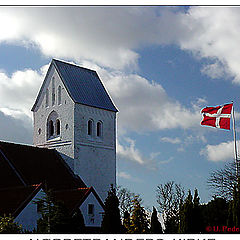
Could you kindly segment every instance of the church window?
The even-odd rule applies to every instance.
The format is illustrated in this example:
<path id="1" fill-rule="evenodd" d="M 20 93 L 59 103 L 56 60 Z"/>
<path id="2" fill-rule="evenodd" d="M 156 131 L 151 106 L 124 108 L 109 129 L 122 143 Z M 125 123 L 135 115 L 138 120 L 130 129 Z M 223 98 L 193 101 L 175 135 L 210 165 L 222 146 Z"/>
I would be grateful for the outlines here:
<path id="1" fill-rule="evenodd" d="M 56 121 L 56 135 L 60 135 L 60 121 L 58 118 Z"/>
<path id="2" fill-rule="evenodd" d="M 56 137 L 60 135 L 60 119 L 56 111 L 52 111 L 49 115 L 47 121 L 47 132 L 46 130 L 47 135 L 47 139 L 51 139 Z M 59 124 L 58 122 L 59 120 Z"/>
<path id="3" fill-rule="evenodd" d="M 103 123 L 99 122 L 97 124 L 97 137 L 102 137 L 102 124 Z"/>
<path id="4" fill-rule="evenodd" d="M 93 215 L 94 213 L 94 204 L 88 204 L 88 213 L 89 215 Z"/>
<path id="5" fill-rule="evenodd" d="M 94 121 L 90 120 L 88 122 L 88 135 L 92 135 L 93 131 L 93 122 Z"/>
<path id="6" fill-rule="evenodd" d="M 55 80 L 53 76 L 52 81 L 52 106 L 55 105 Z"/>
<path id="7" fill-rule="evenodd" d="M 41 132 L 41 128 L 38 129 L 38 133 L 40 136 Z"/>
<path id="8" fill-rule="evenodd" d="M 66 124 L 65 128 L 68 129 L 68 124 Z"/>
<path id="9" fill-rule="evenodd" d="M 50 106 L 49 105 L 49 90 L 47 88 L 46 93 L 46 107 Z"/>
<path id="10" fill-rule="evenodd" d="M 50 136 L 53 136 L 54 134 L 54 127 L 53 122 L 51 119 L 49 122 L 49 132 Z"/>
<path id="11" fill-rule="evenodd" d="M 58 89 L 58 105 L 62 104 L 61 103 L 61 86 L 59 86 Z"/>

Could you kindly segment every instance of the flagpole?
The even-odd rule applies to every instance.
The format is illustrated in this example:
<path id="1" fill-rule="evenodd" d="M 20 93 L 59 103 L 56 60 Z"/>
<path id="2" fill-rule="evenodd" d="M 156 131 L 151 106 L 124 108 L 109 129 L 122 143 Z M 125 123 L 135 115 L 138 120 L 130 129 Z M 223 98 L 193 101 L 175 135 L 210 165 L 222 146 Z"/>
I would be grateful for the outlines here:
<path id="1" fill-rule="evenodd" d="M 237 149 L 236 134 L 235 122 L 234 109 L 234 105 L 232 108 L 233 111 L 232 112 L 233 128 L 234 142 L 235 157 L 236 169 L 237 184 L 239 180 L 239 169 L 238 158 Z"/>

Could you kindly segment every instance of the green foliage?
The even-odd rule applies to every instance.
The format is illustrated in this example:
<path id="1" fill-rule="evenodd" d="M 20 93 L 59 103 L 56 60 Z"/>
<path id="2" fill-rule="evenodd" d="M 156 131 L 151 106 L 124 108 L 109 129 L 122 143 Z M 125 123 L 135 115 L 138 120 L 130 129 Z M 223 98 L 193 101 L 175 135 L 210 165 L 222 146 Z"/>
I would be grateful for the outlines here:
<path id="1" fill-rule="evenodd" d="M 38 211 L 41 215 L 41 219 L 38 219 L 37 228 L 37 232 L 40 233 L 59 233 L 57 234 L 64 233 L 83 233 L 84 231 L 84 223 L 82 215 L 78 212 L 74 214 L 71 216 L 65 206 L 63 202 L 57 201 L 53 198 L 51 191 L 48 191 L 42 199 L 39 199 L 35 202 L 38 206 Z"/>
<path id="2" fill-rule="evenodd" d="M 111 188 L 105 201 L 105 212 L 103 218 L 101 229 L 102 233 L 120 233 L 122 229 L 121 222 L 119 207 L 119 201 L 117 196 L 116 195 L 116 190 L 111 184 Z"/>
<path id="3" fill-rule="evenodd" d="M 152 213 L 151 220 L 150 233 L 156 234 L 160 234 L 163 233 L 161 224 L 158 219 L 157 212 L 155 208 L 156 207 L 153 207 L 153 211 Z"/>
<path id="4" fill-rule="evenodd" d="M 205 227 L 208 226 L 228 226 L 230 227 L 232 225 L 228 225 L 227 221 L 228 217 L 228 211 L 229 205 L 227 201 L 223 198 L 218 197 L 214 197 L 214 199 L 210 201 L 206 204 L 201 206 L 201 208 L 202 216 Z"/>
<path id="5" fill-rule="evenodd" d="M 124 212 L 123 222 L 123 226 L 124 230 L 123 230 L 126 234 L 130 229 L 130 213 L 127 211 Z"/>
<path id="6" fill-rule="evenodd" d="M 203 233 L 205 231 L 204 220 L 204 214 L 203 216 L 202 208 L 200 204 L 200 198 L 199 198 L 197 189 L 195 189 L 195 192 L 193 202 L 193 221 L 192 232 L 195 233 Z"/>
<path id="7" fill-rule="evenodd" d="M 229 207 L 228 218 L 228 222 L 229 226 L 234 227 L 232 226 L 239 227 L 240 227 L 240 192 L 239 185 L 238 183 L 237 188 L 235 185 L 233 192 L 233 199 L 234 200 L 230 201 Z"/>
<path id="8" fill-rule="evenodd" d="M 189 190 L 187 198 L 185 200 L 184 204 L 181 205 L 180 214 L 179 233 L 200 233 L 204 231 L 204 225 L 201 205 L 200 204 L 200 198 L 199 198 L 197 189 L 195 189 L 194 198 L 192 198 L 191 191 Z"/>
<path id="9" fill-rule="evenodd" d="M 187 198 L 186 198 L 184 203 L 182 207 L 181 206 L 180 217 L 180 233 L 192 233 L 193 214 L 193 205 L 191 191 L 189 190 Z"/>
<path id="10" fill-rule="evenodd" d="M 179 224 L 179 220 L 178 216 L 174 216 L 167 218 L 167 220 L 165 222 L 165 228 L 164 233 L 171 234 L 178 233 Z"/>
<path id="11" fill-rule="evenodd" d="M 140 201 L 141 201 L 138 196 L 136 196 L 133 201 L 133 209 L 131 214 L 130 223 L 130 228 L 128 232 L 129 233 L 133 233 L 137 234 L 144 233 L 148 233 L 149 231 L 149 222 L 147 218 L 147 215 L 145 211 L 144 207 L 141 206 Z"/>
<path id="12" fill-rule="evenodd" d="M 131 212 L 132 208 L 132 203 L 136 194 L 132 192 L 126 188 L 119 186 L 118 186 L 116 190 L 116 194 L 118 198 L 119 202 L 119 206 L 120 212 L 121 217 L 124 218 L 124 214 L 126 211 Z"/>
<path id="13" fill-rule="evenodd" d="M 180 210 L 181 207 L 184 199 L 185 193 L 184 188 L 179 184 L 174 183 L 174 181 L 171 181 L 164 184 L 161 184 L 157 186 L 157 202 L 159 205 L 159 210 L 162 215 L 165 228 L 163 233 L 177 233 L 179 228 Z"/>
<path id="14" fill-rule="evenodd" d="M 14 222 L 14 218 L 11 215 L 7 216 L 0 217 L 0 233 L 6 234 L 4 233 L 9 233 L 14 234 L 23 232 L 22 231 L 22 227 L 16 223 Z"/>

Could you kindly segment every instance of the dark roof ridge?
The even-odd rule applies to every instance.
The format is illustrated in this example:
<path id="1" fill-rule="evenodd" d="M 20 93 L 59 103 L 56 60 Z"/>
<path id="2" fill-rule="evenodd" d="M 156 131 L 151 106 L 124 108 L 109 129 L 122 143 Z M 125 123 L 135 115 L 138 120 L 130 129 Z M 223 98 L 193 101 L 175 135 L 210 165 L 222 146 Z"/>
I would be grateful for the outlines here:
<path id="1" fill-rule="evenodd" d="M 83 185 L 87 187 L 83 180 L 77 175 L 76 175 L 70 167 L 61 156 L 61 154 L 55 149 L 50 149 L 53 150 L 55 154 L 59 157 L 59 161 L 61 161 L 66 168 L 67 168 L 69 172 L 74 178 L 75 179 L 78 181 L 81 181 L 81 183 L 85 184 Z"/>
<path id="2" fill-rule="evenodd" d="M 8 158 L 4 152 L 4 149 L 3 151 L 0 145 L 0 155 L 2 155 L 2 156 L 9 166 L 13 171 L 18 178 L 24 186 L 27 186 L 26 180 L 24 178 L 17 168 L 15 166 L 12 161 Z"/>
<path id="3" fill-rule="evenodd" d="M 66 60 L 62 60 L 53 58 L 52 61 L 56 61 L 62 63 L 74 66 L 74 67 L 78 67 L 83 69 L 86 70 L 90 71 L 91 72 L 96 73 L 96 71 L 85 67 L 83 67 L 75 63 L 64 61 Z"/>
<path id="4" fill-rule="evenodd" d="M 40 184 L 34 184 L 23 186 L 21 186 L 17 185 L 19 186 L 14 186 L 10 187 L 0 188 L 0 193 L 2 191 L 11 190 L 18 189 L 22 189 L 32 187 L 39 187 L 37 186 L 42 185 L 42 183 L 38 183 Z"/>
<path id="5" fill-rule="evenodd" d="M 13 216 L 18 216 L 18 215 L 27 205 L 40 190 L 42 187 L 42 183 L 38 184 L 33 184 L 35 185 L 35 189 L 31 192 L 22 204 L 17 208 L 13 214 Z"/>

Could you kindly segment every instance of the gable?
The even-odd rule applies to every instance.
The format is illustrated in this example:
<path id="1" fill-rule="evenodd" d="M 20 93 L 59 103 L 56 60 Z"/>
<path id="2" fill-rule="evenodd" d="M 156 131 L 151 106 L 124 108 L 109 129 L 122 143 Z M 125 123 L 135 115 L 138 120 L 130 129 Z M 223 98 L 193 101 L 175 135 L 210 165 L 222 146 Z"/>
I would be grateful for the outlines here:
<path id="1" fill-rule="evenodd" d="M 48 98 L 48 102 L 48 106 L 52 106 L 52 82 L 54 77 L 55 99 L 55 104 L 53 105 L 57 105 L 58 91 L 58 87 L 61 86 L 61 95 L 63 95 L 68 99 L 72 99 L 68 92 L 64 83 L 58 73 L 55 66 L 51 63 L 49 67 L 46 75 L 40 89 L 34 104 L 31 110 L 32 111 L 34 112 L 37 111 L 40 106 L 43 106 L 44 108 L 48 107 L 46 105 L 46 98 Z M 48 90 L 48 97 L 46 95 Z"/>
<path id="2" fill-rule="evenodd" d="M 38 102 L 43 92 L 44 86 L 46 83 L 47 76 L 52 72 L 53 65 L 56 70 L 62 81 L 69 95 L 75 103 L 78 103 L 107 110 L 117 112 L 117 110 L 114 105 L 96 72 L 92 70 L 75 65 L 57 60 L 53 59 L 51 63 L 48 71 L 44 81 L 37 98 L 33 106 L 32 111 L 35 111 Z"/>

